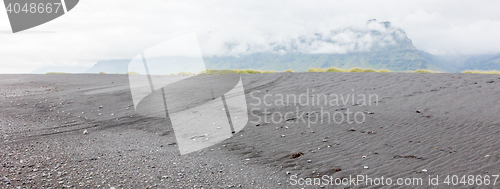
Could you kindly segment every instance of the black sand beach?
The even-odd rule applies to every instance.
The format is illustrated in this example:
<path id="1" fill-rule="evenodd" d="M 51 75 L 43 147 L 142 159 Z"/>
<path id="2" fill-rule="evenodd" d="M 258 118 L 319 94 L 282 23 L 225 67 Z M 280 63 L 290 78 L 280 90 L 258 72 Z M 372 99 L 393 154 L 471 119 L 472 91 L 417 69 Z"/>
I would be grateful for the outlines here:
<path id="1" fill-rule="evenodd" d="M 185 155 L 180 155 L 172 129 L 164 123 L 164 119 L 145 117 L 135 114 L 127 75 L 96 74 L 52 75 L 0 75 L 0 187 L 5 188 L 196 188 L 228 188 L 232 187 L 251 188 L 403 188 L 395 183 L 398 178 L 422 178 L 422 185 L 403 187 L 428 188 L 450 188 L 453 184 L 444 183 L 447 176 L 489 175 L 491 182 L 486 186 L 470 185 L 459 183 L 455 187 L 472 188 L 496 188 L 500 181 L 493 185 L 494 175 L 500 175 L 500 117 L 500 75 L 472 74 L 378 73 L 277 73 L 273 74 L 246 74 L 241 76 L 247 101 L 249 121 L 244 129 L 230 138 L 214 146 Z M 371 178 L 392 178 L 392 185 L 368 185 L 364 182 L 354 185 L 305 185 L 298 185 L 297 178 L 321 178 L 325 175 L 340 179 L 364 175 Z M 346 116 L 342 123 L 336 123 L 325 114 Z M 288 97 L 303 95 L 304 101 L 279 100 Z M 430 185 L 429 178 L 439 177 L 439 185 Z M 336 105 L 334 96 L 339 98 Z M 367 100 L 361 101 L 363 94 Z"/>

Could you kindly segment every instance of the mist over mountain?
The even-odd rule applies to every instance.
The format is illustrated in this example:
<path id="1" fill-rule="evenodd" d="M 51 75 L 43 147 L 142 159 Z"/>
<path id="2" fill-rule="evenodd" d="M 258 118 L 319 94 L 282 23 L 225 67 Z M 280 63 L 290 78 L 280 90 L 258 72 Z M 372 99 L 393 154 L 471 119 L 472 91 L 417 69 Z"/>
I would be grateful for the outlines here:
<path id="1" fill-rule="evenodd" d="M 333 30 L 325 34 L 318 33 L 313 35 L 300 37 L 289 41 L 275 42 L 271 44 L 272 48 L 266 51 L 238 56 L 220 56 L 204 57 L 205 62 L 210 69 L 221 69 L 225 68 L 236 69 L 246 69 L 272 70 L 283 71 L 281 70 L 291 69 L 295 71 L 306 71 L 310 68 L 314 67 L 329 68 L 327 67 L 350 68 L 357 67 L 379 69 L 387 69 L 398 71 L 425 69 L 436 66 L 431 65 L 432 62 L 428 60 L 412 45 L 412 41 L 408 38 L 402 29 L 393 27 L 390 22 L 379 22 L 375 20 L 371 20 L 367 22 L 365 27 L 361 28 L 351 27 L 340 30 Z"/>
<path id="2" fill-rule="evenodd" d="M 226 52 L 239 52 L 224 56 L 218 55 L 205 55 L 203 58 L 207 69 L 250 69 L 283 71 L 289 69 L 296 71 L 306 71 L 310 68 L 324 68 L 335 67 L 347 69 L 356 67 L 378 69 L 388 69 L 394 71 L 406 71 L 422 69 L 427 69 L 445 72 L 460 72 L 464 70 L 500 70 L 500 54 L 494 55 L 475 55 L 437 56 L 418 50 L 407 36 L 403 29 L 392 26 L 390 22 L 380 22 L 374 19 L 368 21 L 364 27 L 351 27 L 338 30 L 332 30 L 326 33 L 317 33 L 292 39 L 280 41 L 273 41 L 264 46 L 254 46 L 241 44 L 225 43 Z M 91 73 L 103 72 L 110 73 L 126 73 L 129 60 L 123 59 L 119 60 L 111 60 L 99 61 L 85 73 Z"/>

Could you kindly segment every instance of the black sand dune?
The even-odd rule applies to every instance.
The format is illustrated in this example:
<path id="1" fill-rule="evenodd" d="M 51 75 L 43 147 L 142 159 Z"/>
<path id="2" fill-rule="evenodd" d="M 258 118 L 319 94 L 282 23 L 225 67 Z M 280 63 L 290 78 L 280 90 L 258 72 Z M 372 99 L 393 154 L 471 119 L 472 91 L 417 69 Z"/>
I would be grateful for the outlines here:
<path id="1" fill-rule="evenodd" d="M 290 177 L 319 178 L 326 175 L 341 179 L 362 174 L 372 178 L 392 178 L 395 184 L 397 178 L 422 178 L 423 184 L 414 188 L 450 188 L 444 182 L 446 175 L 491 175 L 491 183 L 487 186 L 458 184 L 459 188 L 496 188 L 500 181 L 493 186 L 494 175 L 500 174 L 500 116 L 500 75 L 450 74 L 368 73 L 280 73 L 268 74 L 242 75 L 249 112 L 249 122 L 243 130 L 223 142 L 201 151 L 180 156 L 172 129 L 163 122 L 164 118 L 141 117 L 135 113 L 126 75 L 0 75 L 0 164 L 0 187 L 5 188 L 60 188 L 64 187 L 85 188 L 228 188 L 232 187 L 251 188 L 317 188 L 321 186 L 293 186 Z M 402 188 L 402 186 L 367 186 L 364 182 L 359 185 L 343 186 L 323 186 L 327 188 Z M 281 104 L 280 95 L 309 98 L 309 104 L 292 103 L 286 100 Z M 322 115 L 346 115 L 352 112 L 350 119 L 338 124 Z M 363 104 L 357 96 L 361 94 L 378 96 L 369 104 Z M 428 177 L 439 175 L 439 186 L 429 186 Z M 363 123 L 351 123 L 354 113 L 359 121 L 364 116 Z M 345 98 L 335 104 L 331 95 Z M 312 99 L 324 99 L 325 94 L 328 104 L 321 100 L 312 104 Z M 355 94 L 354 102 L 344 97 Z M 274 105 L 264 105 L 263 99 Z"/>

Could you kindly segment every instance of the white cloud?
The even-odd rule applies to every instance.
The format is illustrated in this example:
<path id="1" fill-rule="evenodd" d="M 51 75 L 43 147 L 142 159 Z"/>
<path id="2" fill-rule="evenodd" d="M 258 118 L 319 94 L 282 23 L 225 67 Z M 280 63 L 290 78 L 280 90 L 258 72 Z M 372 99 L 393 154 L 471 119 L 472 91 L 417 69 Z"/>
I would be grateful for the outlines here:
<path id="1" fill-rule="evenodd" d="M 333 35 L 330 31 L 348 27 L 383 30 L 379 25 L 366 25 L 366 21 L 374 18 L 380 21 L 390 21 L 393 26 L 404 29 L 417 48 L 435 54 L 463 54 L 496 53 L 500 52 L 500 39 L 498 35 L 500 28 L 500 13 L 497 9 L 500 5 L 500 1 L 459 1 L 453 0 L 433 1 L 399 1 L 395 0 L 373 1 L 368 0 L 346 1 L 216 1 L 171 1 L 155 0 L 139 1 L 121 0 L 109 1 L 83 0 L 72 10 L 68 14 L 23 33 L 11 34 L 6 13 L 0 13 L 0 73 L 13 73 L 26 72 L 49 65 L 80 66 L 89 66 L 99 60 L 132 58 L 141 51 L 165 40 L 191 32 L 197 32 L 202 52 L 206 54 L 239 54 L 251 51 L 263 51 L 274 50 L 277 43 L 292 49 L 294 40 L 301 38 L 312 40 L 317 33 L 330 40 L 340 42 L 335 44 L 311 40 L 311 45 L 295 47 L 311 53 L 332 52 L 343 53 L 354 50 L 367 50 L 374 45 L 374 41 L 383 41 L 378 45 L 391 45 L 391 39 L 386 36 L 379 37 L 371 35 L 358 36 L 354 31 Z M 277 49 L 276 53 L 285 53 Z M 233 48 L 227 50 L 228 45 Z"/>

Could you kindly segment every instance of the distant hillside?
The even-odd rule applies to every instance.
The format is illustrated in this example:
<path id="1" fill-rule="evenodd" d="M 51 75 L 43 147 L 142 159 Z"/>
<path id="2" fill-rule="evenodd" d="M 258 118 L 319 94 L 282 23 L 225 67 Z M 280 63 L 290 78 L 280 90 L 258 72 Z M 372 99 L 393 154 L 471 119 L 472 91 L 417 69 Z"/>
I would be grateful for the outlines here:
<path id="1" fill-rule="evenodd" d="M 473 56 L 467 59 L 462 69 L 465 70 L 500 70 L 500 54 L 496 54 L 492 55 L 481 55 Z"/>
<path id="2" fill-rule="evenodd" d="M 423 69 L 427 69 L 431 67 L 431 62 L 421 55 L 418 50 L 395 48 L 397 49 L 385 49 L 381 51 L 377 51 L 361 53 L 333 54 L 314 54 L 292 53 L 282 55 L 267 53 L 258 53 L 240 57 L 212 57 L 204 58 L 205 63 L 209 69 L 245 69 L 272 70 L 283 71 L 289 69 L 296 71 L 306 71 L 310 68 L 323 68 L 336 67 L 346 69 L 357 67 L 363 68 L 382 69 L 387 69 L 395 71 L 402 71 Z"/>
<path id="3" fill-rule="evenodd" d="M 97 73 L 101 72 L 110 73 L 118 73 L 123 74 L 128 72 L 128 65 L 130 61 L 131 60 L 123 59 L 120 59 L 116 60 L 109 60 L 101 61 L 97 62 L 94 66 L 84 72 L 87 73 Z"/>
<path id="4" fill-rule="evenodd" d="M 406 51 L 395 49 L 384 52 L 356 53 L 340 54 L 309 54 L 297 53 L 281 55 L 270 53 L 257 53 L 240 57 L 204 57 L 204 61 L 207 69 L 245 69 L 268 70 L 284 71 L 288 69 L 295 71 L 306 71 L 310 68 L 323 68 L 336 67 L 346 69 L 354 68 L 354 67 L 378 69 L 388 69 L 394 71 L 409 71 L 421 69 L 426 69 L 444 72 L 455 73 L 461 72 L 467 70 L 500 70 L 500 55 L 451 56 L 437 56 L 421 51 L 408 50 Z M 100 61 L 84 73 L 97 73 L 101 72 L 110 73 L 118 73 L 123 74 L 128 72 L 128 65 L 131 60 L 122 59 L 116 60 Z M 45 73 L 54 70 L 61 70 L 54 68 L 44 68 L 32 73 Z M 69 73 L 81 73 L 83 69 L 74 69 Z"/>
<path id="5" fill-rule="evenodd" d="M 452 73 L 461 72 L 461 68 L 459 64 L 460 61 L 464 59 L 464 57 L 458 56 L 439 56 L 433 55 L 423 51 L 420 51 L 420 53 L 429 63 L 427 69 L 432 70 L 443 72 L 447 72 Z"/>
<path id="6" fill-rule="evenodd" d="M 431 62 L 434 67 L 429 67 L 429 69 L 455 73 L 456 72 L 461 72 L 467 70 L 500 70 L 500 54 L 492 54 L 470 55 L 466 55 L 444 56 L 437 56 L 422 52 L 422 55 Z"/>

